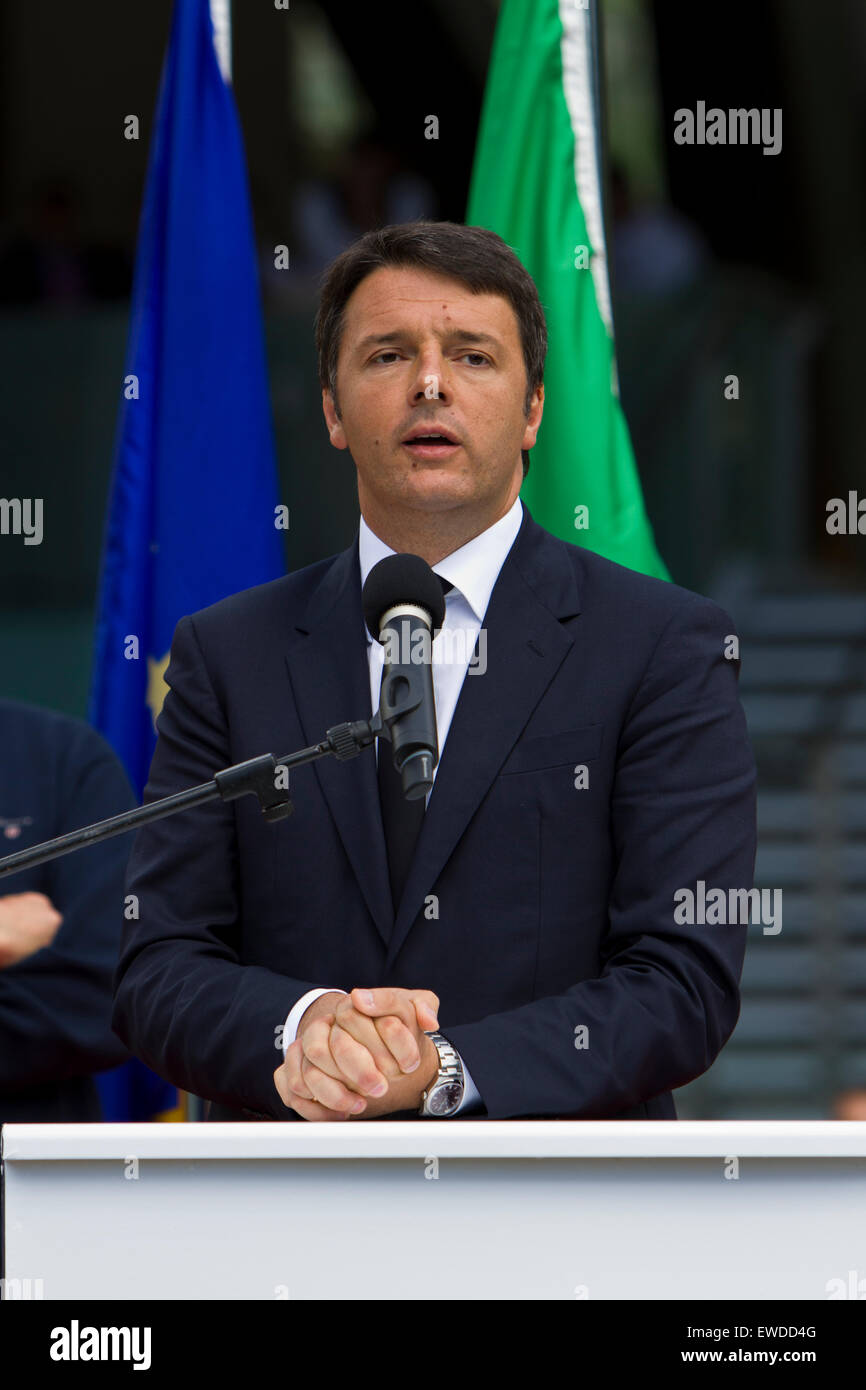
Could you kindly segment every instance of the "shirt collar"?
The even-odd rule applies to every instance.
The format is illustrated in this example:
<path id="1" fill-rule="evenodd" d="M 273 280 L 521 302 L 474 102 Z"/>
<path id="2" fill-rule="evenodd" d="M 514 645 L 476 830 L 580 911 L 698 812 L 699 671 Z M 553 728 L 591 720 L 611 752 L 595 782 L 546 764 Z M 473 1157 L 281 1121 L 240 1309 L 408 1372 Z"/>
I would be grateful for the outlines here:
<path id="1" fill-rule="evenodd" d="M 463 595 L 478 621 L 482 621 L 501 568 L 521 526 L 523 514 L 522 503 L 518 497 L 504 516 L 477 536 L 433 566 L 434 572 L 443 577 Z M 384 558 L 395 553 L 369 527 L 361 515 L 359 531 L 359 556 L 362 588 L 372 567 Z"/>

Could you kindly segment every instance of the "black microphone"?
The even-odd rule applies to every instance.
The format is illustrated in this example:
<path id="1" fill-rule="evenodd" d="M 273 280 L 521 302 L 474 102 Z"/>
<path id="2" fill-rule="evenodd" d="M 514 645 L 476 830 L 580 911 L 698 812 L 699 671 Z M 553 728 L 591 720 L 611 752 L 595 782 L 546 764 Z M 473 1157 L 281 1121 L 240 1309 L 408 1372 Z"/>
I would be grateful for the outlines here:
<path id="1" fill-rule="evenodd" d="M 379 713 L 390 736 L 395 769 L 400 773 L 404 797 L 412 800 L 426 795 L 432 785 L 439 754 L 432 675 L 432 643 L 434 630 L 441 627 L 445 612 L 445 601 L 440 579 L 420 556 L 404 553 L 387 557 L 372 568 L 363 587 L 362 602 L 366 625 L 372 637 L 383 643 L 385 656 Z"/>

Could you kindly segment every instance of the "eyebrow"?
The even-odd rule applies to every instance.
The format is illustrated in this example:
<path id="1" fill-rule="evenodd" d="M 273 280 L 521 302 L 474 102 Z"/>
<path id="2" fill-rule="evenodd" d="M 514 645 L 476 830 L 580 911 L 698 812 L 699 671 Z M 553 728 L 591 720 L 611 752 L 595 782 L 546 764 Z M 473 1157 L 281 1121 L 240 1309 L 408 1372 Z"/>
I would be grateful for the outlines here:
<path id="1" fill-rule="evenodd" d="M 445 340 L 456 340 L 464 342 L 475 343 L 501 349 L 502 345 L 500 341 L 492 335 L 475 330 L 453 328 L 442 335 Z M 402 330 L 395 330 L 390 332 L 367 334 L 357 345 L 357 351 L 362 352 L 373 345 L 404 343 L 410 335 L 408 331 Z"/>

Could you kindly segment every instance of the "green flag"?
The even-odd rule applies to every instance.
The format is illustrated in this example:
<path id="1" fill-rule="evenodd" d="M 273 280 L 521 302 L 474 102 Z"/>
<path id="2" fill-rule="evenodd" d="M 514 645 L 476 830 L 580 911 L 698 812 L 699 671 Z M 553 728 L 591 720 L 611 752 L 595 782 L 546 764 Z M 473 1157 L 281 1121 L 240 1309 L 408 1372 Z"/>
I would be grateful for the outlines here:
<path id="1" fill-rule="evenodd" d="M 669 575 L 657 552 L 646 513 L 627 427 L 618 396 L 602 210 L 600 145 L 595 113 L 590 11 L 567 0 L 503 0 L 491 59 L 473 171 L 466 223 L 494 230 L 511 246 L 535 281 L 546 316 L 549 336 L 543 419 L 522 494 L 537 522 L 560 538 L 578 543 L 630 568 L 667 579 Z"/>

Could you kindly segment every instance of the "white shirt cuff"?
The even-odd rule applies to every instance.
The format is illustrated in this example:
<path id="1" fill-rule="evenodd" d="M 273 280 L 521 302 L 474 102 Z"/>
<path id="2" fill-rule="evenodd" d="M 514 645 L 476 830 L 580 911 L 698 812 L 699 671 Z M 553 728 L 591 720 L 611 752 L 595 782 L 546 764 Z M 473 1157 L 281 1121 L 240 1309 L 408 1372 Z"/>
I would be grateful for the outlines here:
<path id="1" fill-rule="evenodd" d="M 464 1083 L 464 1094 L 461 1103 L 453 1114 L 458 1114 L 466 1110 L 482 1108 L 483 1102 L 479 1092 L 472 1079 L 470 1074 L 461 1056 L 461 1063 L 463 1067 Z"/>
<path id="2" fill-rule="evenodd" d="M 288 1014 L 283 1031 L 283 1053 L 284 1061 L 288 1049 L 294 1041 L 301 1018 L 309 1005 L 316 999 L 322 995 L 331 992 L 346 993 L 346 991 L 340 990 L 335 987 L 324 987 L 310 990 L 299 999 Z"/>

